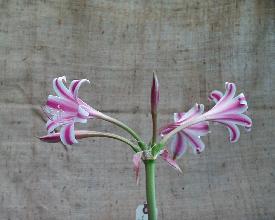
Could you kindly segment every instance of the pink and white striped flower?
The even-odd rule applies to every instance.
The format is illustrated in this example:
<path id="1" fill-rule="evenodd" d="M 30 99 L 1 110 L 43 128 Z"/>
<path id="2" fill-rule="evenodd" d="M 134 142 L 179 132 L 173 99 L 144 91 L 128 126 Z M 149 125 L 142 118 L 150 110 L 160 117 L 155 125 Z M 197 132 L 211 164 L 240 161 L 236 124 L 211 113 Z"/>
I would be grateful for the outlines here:
<path id="1" fill-rule="evenodd" d="M 176 159 L 184 154 L 188 143 L 194 150 L 194 152 L 200 152 L 205 148 L 204 144 L 199 137 L 205 135 L 209 132 L 208 125 L 208 121 L 216 122 L 226 126 L 229 132 L 229 138 L 230 142 L 237 142 L 241 134 L 237 125 L 245 127 L 246 129 L 250 129 L 252 125 L 252 120 L 248 116 L 244 114 L 248 108 L 247 102 L 243 93 L 242 93 L 235 97 L 236 87 L 234 83 L 226 83 L 225 88 L 226 90 L 224 94 L 222 92 L 215 90 L 210 94 L 209 99 L 216 103 L 214 107 L 207 112 L 203 114 L 203 105 L 196 105 L 186 113 L 174 113 L 174 123 L 166 125 L 165 127 L 161 129 L 161 134 L 163 136 L 163 144 L 174 134 L 176 135 L 171 145 L 173 155 L 173 159 Z"/>
<path id="2" fill-rule="evenodd" d="M 80 87 L 83 82 L 90 82 L 86 79 L 77 80 L 73 80 L 68 89 L 64 84 L 66 81 L 66 77 L 64 76 L 62 77 L 58 77 L 53 80 L 53 86 L 55 93 L 58 95 L 56 96 L 49 95 L 45 106 L 43 109 L 49 119 L 46 124 L 47 129 L 49 134 L 53 134 L 56 128 L 61 127 L 60 132 L 60 138 L 62 142 L 66 145 L 71 145 L 78 142 L 75 137 L 74 124 L 75 122 L 86 123 L 88 118 L 93 118 L 98 116 L 102 113 L 100 113 L 91 107 L 79 98 L 78 97 L 78 91 Z"/>
<path id="3" fill-rule="evenodd" d="M 207 122 L 204 121 L 199 123 L 192 125 L 182 130 L 177 133 L 172 141 L 171 147 L 172 155 L 173 160 L 174 160 L 182 156 L 186 151 L 188 145 L 192 147 L 194 153 L 199 153 L 204 150 L 205 146 L 200 137 L 206 135 L 209 131 L 209 127 Z M 204 106 L 201 104 L 197 104 L 187 112 L 174 113 L 174 123 L 169 124 L 161 129 L 161 137 L 169 133 L 176 128 L 180 126 L 184 123 L 191 121 L 199 116 L 201 116 L 204 110 Z"/>
<path id="4" fill-rule="evenodd" d="M 248 116 L 244 114 L 247 111 L 248 107 L 246 99 L 243 93 L 239 94 L 238 96 L 234 97 L 236 92 L 236 87 L 234 83 L 225 83 L 225 90 L 226 88 L 225 94 L 217 90 L 212 91 L 209 96 L 209 100 L 214 101 L 216 105 L 210 110 L 203 115 L 209 121 L 217 122 L 227 127 L 229 132 L 229 141 L 233 143 L 239 140 L 240 134 L 239 128 L 236 126 L 239 125 L 245 127 L 248 131 L 252 125 L 252 120 Z"/>

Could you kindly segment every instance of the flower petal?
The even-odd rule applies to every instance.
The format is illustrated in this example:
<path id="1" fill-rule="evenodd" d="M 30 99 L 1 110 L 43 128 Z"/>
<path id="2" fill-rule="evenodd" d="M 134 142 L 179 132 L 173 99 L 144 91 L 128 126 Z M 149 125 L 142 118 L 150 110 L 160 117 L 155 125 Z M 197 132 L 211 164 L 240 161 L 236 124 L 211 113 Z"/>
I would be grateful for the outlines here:
<path id="1" fill-rule="evenodd" d="M 224 103 L 233 98 L 236 92 L 236 85 L 233 83 L 226 82 L 225 85 L 226 92 L 225 93 L 223 97 L 219 100 L 217 104 L 220 103 Z"/>
<path id="2" fill-rule="evenodd" d="M 239 129 L 234 123 L 226 121 L 217 121 L 217 122 L 222 124 L 226 126 L 229 132 L 229 139 L 231 143 L 233 143 L 237 142 L 240 136 L 240 133 Z"/>
<path id="3" fill-rule="evenodd" d="M 173 160 L 175 160 L 182 156 L 186 151 L 187 147 L 186 137 L 185 139 L 184 136 L 182 132 L 178 132 L 173 139 L 171 145 L 171 149 L 173 156 Z"/>
<path id="4" fill-rule="evenodd" d="M 142 156 L 142 152 L 139 152 L 133 155 L 134 172 L 135 171 L 136 181 L 137 185 L 139 182 L 139 176 L 141 163 L 142 159 L 141 160 Z"/>
<path id="5" fill-rule="evenodd" d="M 221 112 L 232 113 L 242 113 L 246 111 L 247 111 L 248 107 L 247 102 L 243 93 L 240 94 L 230 101 L 228 103 L 225 107 Z"/>
<path id="6" fill-rule="evenodd" d="M 48 120 L 46 124 L 46 128 L 48 132 L 49 133 L 53 132 L 55 129 L 61 125 L 63 124 L 59 122 L 61 121 L 58 121 Z"/>
<path id="7" fill-rule="evenodd" d="M 160 129 L 160 135 L 163 136 L 169 133 L 177 127 L 177 124 L 176 126 L 173 122 L 173 124 L 169 124 L 164 127 Z"/>
<path id="8" fill-rule="evenodd" d="M 190 132 L 195 135 L 198 136 L 203 136 L 208 134 L 209 132 L 209 127 L 208 122 L 203 122 L 196 124 L 186 128 L 186 129 L 183 130 L 186 131 Z"/>
<path id="9" fill-rule="evenodd" d="M 183 121 L 184 120 L 183 116 L 184 118 L 185 112 L 180 112 L 178 113 L 174 113 L 174 122 Z"/>
<path id="10" fill-rule="evenodd" d="M 72 123 L 70 123 L 63 125 L 60 131 L 60 138 L 63 144 L 66 145 L 71 145 L 75 143 L 79 143 L 78 142 L 75 137 L 74 125 L 73 121 Z"/>
<path id="11" fill-rule="evenodd" d="M 203 142 L 200 138 L 201 137 L 197 136 L 191 132 L 190 132 L 187 130 L 182 131 L 184 132 L 184 137 L 188 140 L 188 144 L 192 147 L 195 154 L 197 153 L 201 153 L 204 150 L 205 146 Z"/>
<path id="12" fill-rule="evenodd" d="M 77 99 L 78 95 L 78 91 L 80 87 L 82 84 L 82 83 L 86 82 L 90 83 L 90 81 L 86 79 L 83 79 L 79 80 L 73 80 L 70 85 L 69 88 L 69 90 L 75 99 Z"/>
<path id="13" fill-rule="evenodd" d="M 49 133 L 53 132 L 56 128 L 64 124 L 69 123 L 73 121 L 73 116 L 62 117 L 58 117 L 58 116 L 53 120 L 51 120 L 51 119 L 47 121 L 46 126 L 47 131 L 48 129 L 48 133 Z"/>
<path id="14" fill-rule="evenodd" d="M 209 101 L 214 101 L 216 103 L 222 98 L 223 94 L 221 91 L 215 90 L 211 92 L 208 98 Z"/>
<path id="15" fill-rule="evenodd" d="M 240 94 L 234 98 L 230 100 L 229 100 L 225 103 L 219 103 L 210 110 L 209 113 L 213 114 L 228 113 L 236 113 L 240 114 L 245 112 L 248 108 L 247 102 L 243 93 Z"/>
<path id="16" fill-rule="evenodd" d="M 220 122 L 232 122 L 232 123 L 240 125 L 248 128 L 252 126 L 252 121 L 247 115 L 241 114 L 226 114 L 222 115 L 222 114 L 220 115 L 214 115 L 216 116 L 211 118 L 213 118 L 213 121 Z"/>
<path id="17" fill-rule="evenodd" d="M 198 104 L 196 103 L 189 111 L 184 114 L 181 121 L 176 121 L 180 123 L 184 121 L 194 119 L 192 118 L 199 116 L 197 115 L 201 115 L 204 111 L 204 105 L 202 104 Z"/>
<path id="18" fill-rule="evenodd" d="M 59 97 L 61 97 L 74 101 L 74 99 L 70 91 L 66 87 L 63 82 L 63 81 L 66 82 L 66 78 L 64 75 L 63 77 L 59 77 L 54 79 L 53 82 L 53 86 L 54 90 Z"/>
<path id="19" fill-rule="evenodd" d="M 182 171 L 176 162 L 176 161 L 171 158 L 167 149 L 164 149 L 160 154 L 163 160 L 164 160 L 172 167 L 178 171 L 182 173 Z"/>
<path id="20" fill-rule="evenodd" d="M 88 112 L 81 106 L 78 107 L 78 112 L 77 116 L 81 118 L 87 119 L 88 115 L 89 117 L 89 112 Z"/>
<path id="21" fill-rule="evenodd" d="M 61 98 L 57 96 L 55 96 L 49 95 L 46 103 L 46 107 L 58 110 L 62 110 L 66 112 L 77 112 L 77 104 L 67 99 Z"/>

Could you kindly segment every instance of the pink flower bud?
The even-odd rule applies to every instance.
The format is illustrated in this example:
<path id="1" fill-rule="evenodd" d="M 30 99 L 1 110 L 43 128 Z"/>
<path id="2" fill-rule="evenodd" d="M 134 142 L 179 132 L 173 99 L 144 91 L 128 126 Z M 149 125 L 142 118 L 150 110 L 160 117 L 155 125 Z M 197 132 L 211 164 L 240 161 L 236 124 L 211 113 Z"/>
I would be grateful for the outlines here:
<path id="1" fill-rule="evenodd" d="M 155 73 L 153 74 L 153 78 L 151 90 L 151 112 L 157 113 L 155 112 L 157 112 L 157 108 L 159 101 L 159 85 L 157 77 Z"/>

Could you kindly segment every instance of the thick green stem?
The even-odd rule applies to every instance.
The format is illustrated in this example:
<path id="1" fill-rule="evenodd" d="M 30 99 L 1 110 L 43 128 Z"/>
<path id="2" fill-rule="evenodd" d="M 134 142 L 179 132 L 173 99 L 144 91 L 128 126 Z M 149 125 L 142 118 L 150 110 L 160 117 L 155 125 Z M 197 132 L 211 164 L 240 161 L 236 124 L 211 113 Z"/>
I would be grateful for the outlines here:
<path id="1" fill-rule="evenodd" d="M 148 214 L 149 220 L 157 220 L 157 207 L 156 202 L 155 183 L 155 160 L 145 160 L 144 163 L 145 163 L 146 177 L 146 193 L 148 208 Z"/>

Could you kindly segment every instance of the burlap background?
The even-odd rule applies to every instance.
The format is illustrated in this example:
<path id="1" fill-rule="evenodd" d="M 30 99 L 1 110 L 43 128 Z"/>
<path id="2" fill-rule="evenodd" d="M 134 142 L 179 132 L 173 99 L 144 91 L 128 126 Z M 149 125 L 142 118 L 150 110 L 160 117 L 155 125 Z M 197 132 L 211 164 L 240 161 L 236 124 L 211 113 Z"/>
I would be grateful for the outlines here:
<path id="1" fill-rule="evenodd" d="M 159 220 L 193 219 L 210 220 L 243 219 L 247 220 L 274 219 L 275 213 L 275 150 L 274 142 L 275 64 L 275 2 L 271 0 L 206 0 L 202 1 L 190 0 L 123 0 L 119 1 L 101 0 L 92 1 L 78 0 L 37 1 L 33 0 L 0 0 L 0 7 L 0 207 L 0 219 L 84 220 L 88 219 L 103 220 L 125 220 L 134 219 L 136 206 L 145 200 L 143 171 L 140 186 L 136 186 L 132 169 L 132 152 L 121 143 L 103 139 L 85 140 L 66 152 L 62 145 L 42 143 L 35 137 L 46 133 L 44 125 L 34 110 L 41 106 L 52 91 L 51 81 L 55 76 L 66 75 L 68 79 L 87 78 L 92 81 L 91 86 L 84 85 L 79 95 L 94 107 L 125 122 L 138 131 L 146 140 L 150 140 L 149 92 L 153 70 L 157 73 L 161 84 L 160 125 L 169 122 L 174 111 L 187 111 L 196 101 L 210 107 L 206 97 L 212 89 L 223 89 L 225 81 L 236 82 L 239 91 L 245 91 L 250 107 L 249 112 L 255 125 L 250 133 L 241 132 L 240 142 L 233 144 L 228 143 L 226 129 L 220 126 L 212 128 L 212 134 L 203 139 L 207 146 L 205 152 L 199 156 L 188 153 L 179 163 L 185 174 L 180 176 L 162 161 L 158 160 L 157 181 Z M 124 134 L 121 130 L 117 131 L 115 127 L 100 121 L 92 121 L 87 125 L 80 126 L 92 130 L 109 131 Z"/>

